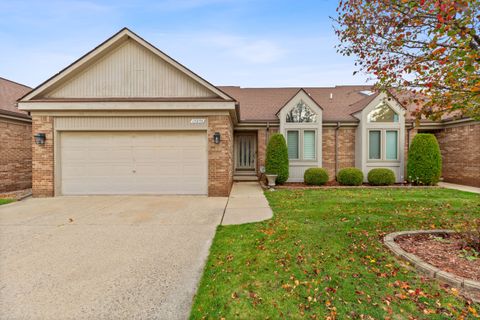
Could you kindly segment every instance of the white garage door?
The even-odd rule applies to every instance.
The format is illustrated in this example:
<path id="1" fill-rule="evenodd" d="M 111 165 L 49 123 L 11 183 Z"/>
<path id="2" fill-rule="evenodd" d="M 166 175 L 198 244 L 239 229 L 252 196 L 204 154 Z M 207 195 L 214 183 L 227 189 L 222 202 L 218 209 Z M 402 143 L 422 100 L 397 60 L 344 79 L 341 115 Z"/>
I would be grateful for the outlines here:
<path id="1" fill-rule="evenodd" d="M 62 132 L 60 142 L 61 193 L 65 195 L 111 194 L 207 194 L 207 140 L 205 132 Z"/>

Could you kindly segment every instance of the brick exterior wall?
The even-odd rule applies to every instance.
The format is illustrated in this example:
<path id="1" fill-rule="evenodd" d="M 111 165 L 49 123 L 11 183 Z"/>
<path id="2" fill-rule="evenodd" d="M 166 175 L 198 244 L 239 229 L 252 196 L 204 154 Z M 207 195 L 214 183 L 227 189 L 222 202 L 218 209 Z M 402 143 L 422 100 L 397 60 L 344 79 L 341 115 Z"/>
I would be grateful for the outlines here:
<path id="1" fill-rule="evenodd" d="M 259 129 L 257 132 L 257 174 L 259 177 L 261 176 L 260 169 L 261 166 L 265 166 L 266 154 L 266 150 L 267 142 L 266 144 L 267 134 L 267 130 L 265 129 Z"/>
<path id="2" fill-rule="evenodd" d="M 229 116 L 209 116 L 207 133 L 208 137 L 208 165 L 209 169 L 208 174 L 208 190 L 209 196 L 228 196 L 233 182 L 233 125 Z M 53 117 L 47 116 L 34 116 L 32 117 L 33 133 L 46 133 L 46 143 L 42 146 L 36 145 L 33 140 L 30 140 L 33 145 L 33 158 L 32 192 L 34 197 L 49 197 L 54 196 L 54 150 Z M 218 131 L 221 135 L 221 141 L 218 145 L 213 143 L 213 134 Z"/>
<path id="3" fill-rule="evenodd" d="M 335 128 L 326 128 L 324 127 L 322 131 L 322 166 L 328 173 L 330 180 L 334 180 L 336 175 L 335 174 Z"/>
<path id="4" fill-rule="evenodd" d="M 233 181 L 233 125 L 229 116 L 208 116 L 208 162 L 209 160 L 208 168 L 208 192 L 209 196 L 228 196 L 230 192 Z M 221 135 L 221 140 L 220 144 L 215 144 L 213 141 L 213 136 L 215 132 L 219 132 Z"/>
<path id="5" fill-rule="evenodd" d="M 355 150 L 356 128 L 340 128 L 338 134 L 338 170 L 348 167 L 355 167 Z M 322 167 L 327 170 L 330 180 L 334 180 L 336 176 L 335 153 L 335 132 L 336 128 L 323 128 L 322 145 Z"/>
<path id="6" fill-rule="evenodd" d="M 340 128 L 338 137 L 339 143 L 339 153 L 338 157 L 339 163 L 339 170 L 346 167 L 355 167 L 355 148 L 356 128 Z M 327 171 L 331 180 L 335 180 L 335 128 L 325 128 L 324 126 L 322 136 L 322 165 Z M 266 129 L 259 129 L 257 135 L 257 167 L 265 166 L 266 146 L 265 141 Z M 270 129 L 269 136 L 279 131 Z"/>
<path id="7" fill-rule="evenodd" d="M 340 128 L 339 133 L 339 151 L 338 160 L 339 170 L 343 168 L 350 167 L 355 167 L 355 148 L 356 132 L 356 128 Z"/>
<path id="8" fill-rule="evenodd" d="M 1 141 L 0 148 L 0 193 L 4 193 L 19 190 L 31 188 L 32 182 L 32 149 L 31 147 L 32 127 L 31 123 L 0 118 L 0 137 Z"/>
<path id="9" fill-rule="evenodd" d="M 33 135 L 31 140 L 32 146 L 32 193 L 34 197 L 50 197 L 54 196 L 54 146 L 53 123 L 53 117 L 49 116 L 38 116 L 32 115 L 32 134 L 41 133 L 46 133 L 46 140 L 44 145 L 38 145 L 34 143 Z"/>
<path id="10" fill-rule="evenodd" d="M 409 147 L 416 134 L 418 133 L 417 129 L 410 129 L 409 131 L 407 127 L 405 130 L 405 136 L 404 155 L 404 178 L 406 182 L 408 178 L 407 166 L 408 160 L 408 155 Z"/>
<path id="11" fill-rule="evenodd" d="M 441 150 L 443 163 L 442 174 L 444 181 L 449 182 L 473 186 L 480 187 L 480 123 L 446 128 L 435 132 Z"/>

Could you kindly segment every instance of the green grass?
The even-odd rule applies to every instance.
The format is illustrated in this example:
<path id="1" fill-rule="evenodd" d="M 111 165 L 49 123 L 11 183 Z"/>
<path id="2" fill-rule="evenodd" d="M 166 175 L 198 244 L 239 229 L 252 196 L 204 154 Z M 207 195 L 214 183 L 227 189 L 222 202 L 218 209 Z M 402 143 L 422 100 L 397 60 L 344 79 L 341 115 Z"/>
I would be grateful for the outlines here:
<path id="1" fill-rule="evenodd" d="M 434 281 L 422 277 L 396 260 L 380 241 L 384 235 L 393 231 L 455 227 L 460 222 L 470 221 L 475 217 L 480 217 L 480 195 L 445 189 L 325 189 L 321 190 L 309 190 L 265 192 L 274 212 L 274 219 L 265 222 L 236 226 L 220 226 L 217 231 L 191 313 L 191 319 L 322 319 L 326 318 L 335 319 L 406 319 L 410 316 L 417 319 L 475 318 L 475 313 L 480 312 L 478 304 L 470 304 L 457 296 L 455 291 L 444 288 Z"/>
<path id="2" fill-rule="evenodd" d="M 6 204 L 8 203 L 13 202 L 16 200 L 10 199 L 4 199 L 0 198 L 0 205 Z"/>

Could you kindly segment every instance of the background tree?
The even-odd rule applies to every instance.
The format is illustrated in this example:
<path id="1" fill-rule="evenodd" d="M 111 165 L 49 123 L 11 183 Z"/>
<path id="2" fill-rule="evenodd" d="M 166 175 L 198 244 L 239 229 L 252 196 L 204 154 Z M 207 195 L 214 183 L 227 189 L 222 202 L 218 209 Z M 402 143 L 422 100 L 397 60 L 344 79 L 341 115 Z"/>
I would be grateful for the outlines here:
<path id="1" fill-rule="evenodd" d="M 410 101 L 420 105 L 416 117 L 424 116 L 435 119 L 453 111 L 475 118 L 480 118 L 480 0 L 340 0 L 338 8 L 335 29 L 340 41 L 338 51 L 344 55 L 355 55 L 357 59 L 355 64 L 359 71 L 374 75 L 378 80 L 377 86 L 381 89 L 394 88 L 412 90 L 420 94 L 410 96 Z M 418 96 L 427 98 L 419 101 Z"/>

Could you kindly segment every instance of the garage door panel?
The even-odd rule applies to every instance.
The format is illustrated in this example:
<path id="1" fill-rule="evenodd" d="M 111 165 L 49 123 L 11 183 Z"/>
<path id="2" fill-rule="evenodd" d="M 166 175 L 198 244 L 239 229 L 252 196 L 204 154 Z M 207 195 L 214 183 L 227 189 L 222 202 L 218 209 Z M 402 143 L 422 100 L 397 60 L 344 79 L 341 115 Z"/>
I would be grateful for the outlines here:
<path id="1" fill-rule="evenodd" d="M 60 167 L 61 173 L 61 194 L 202 194 L 207 194 L 207 141 L 205 132 L 62 132 L 61 137 Z"/>
<path id="2" fill-rule="evenodd" d="M 199 154 L 201 154 L 201 149 L 196 147 L 192 148 L 186 149 L 185 150 L 181 150 L 183 160 L 184 159 L 190 160 L 193 159 L 199 159 Z M 201 159 L 204 159 L 206 157 L 201 157 Z"/>
<path id="3" fill-rule="evenodd" d="M 131 163 L 132 151 L 127 149 L 123 149 L 101 148 L 85 148 L 88 153 L 88 159 L 92 163 L 102 162 L 105 163 L 110 163 L 114 162 L 115 163 L 120 162 Z"/>
<path id="4" fill-rule="evenodd" d="M 203 177 L 203 176 L 199 171 L 200 168 L 196 165 L 184 165 L 182 169 L 183 173 L 183 176 L 188 178 L 197 177 Z"/>
<path id="5" fill-rule="evenodd" d="M 164 177 L 177 177 L 181 166 L 177 163 L 171 162 L 173 163 L 166 163 L 161 166 L 156 165 L 152 164 L 141 164 L 137 163 L 135 170 L 135 176 L 151 177 L 153 178 L 160 179 Z"/>
<path id="6" fill-rule="evenodd" d="M 67 162 L 83 162 L 88 158 L 88 154 L 89 153 L 85 152 L 85 149 L 79 148 L 66 148 L 66 149 L 62 156 L 62 160 L 64 160 Z"/>

